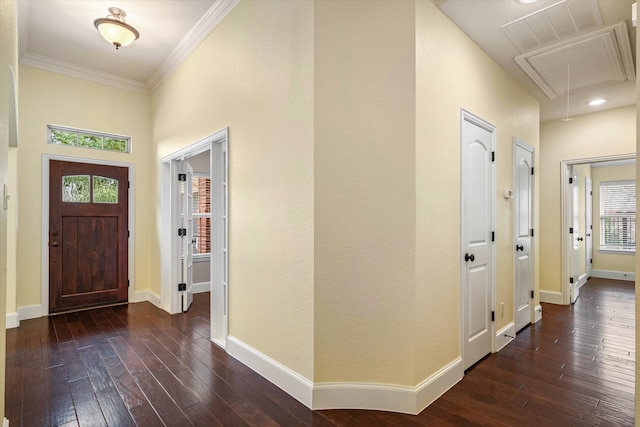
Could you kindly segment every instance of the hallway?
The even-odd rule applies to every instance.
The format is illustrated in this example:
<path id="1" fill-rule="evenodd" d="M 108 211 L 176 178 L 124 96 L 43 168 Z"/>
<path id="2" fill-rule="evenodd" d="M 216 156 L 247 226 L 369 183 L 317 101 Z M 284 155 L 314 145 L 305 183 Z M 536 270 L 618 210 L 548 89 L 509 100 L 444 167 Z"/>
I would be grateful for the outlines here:
<path id="1" fill-rule="evenodd" d="M 523 330 L 514 341 L 498 353 L 489 356 L 471 368 L 461 382 L 417 416 L 374 411 L 346 410 L 311 411 L 209 342 L 208 294 L 197 294 L 189 314 L 170 316 L 149 303 L 116 306 L 23 321 L 20 328 L 7 330 L 6 412 L 11 427 L 99 425 L 180 426 L 247 426 L 470 426 L 479 425 L 500 426 L 633 425 L 635 350 L 634 283 L 591 278 L 581 290 L 580 297 L 574 306 L 543 305 L 543 321 Z"/>

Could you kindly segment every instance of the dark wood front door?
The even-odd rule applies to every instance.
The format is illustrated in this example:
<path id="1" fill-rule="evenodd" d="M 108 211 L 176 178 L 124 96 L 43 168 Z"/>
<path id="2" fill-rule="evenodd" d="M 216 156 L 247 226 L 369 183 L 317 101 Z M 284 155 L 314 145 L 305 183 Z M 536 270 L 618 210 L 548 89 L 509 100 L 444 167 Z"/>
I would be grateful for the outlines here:
<path id="1" fill-rule="evenodd" d="M 121 167 L 51 160 L 50 164 L 49 257 L 49 312 L 54 312 L 87 306 L 124 302 L 128 300 L 128 168 Z"/>

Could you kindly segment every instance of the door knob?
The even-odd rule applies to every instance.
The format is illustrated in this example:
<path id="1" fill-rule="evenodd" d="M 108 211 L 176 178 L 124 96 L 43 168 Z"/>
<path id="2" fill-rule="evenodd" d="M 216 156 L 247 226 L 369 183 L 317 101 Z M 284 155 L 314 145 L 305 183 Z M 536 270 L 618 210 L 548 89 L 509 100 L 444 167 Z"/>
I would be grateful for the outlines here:
<path id="1" fill-rule="evenodd" d="M 516 251 L 523 251 L 524 249 L 523 245 L 516 245 Z"/>
<path id="2" fill-rule="evenodd" d="M 591 234 L 586 234 L 587 237 L 591 237 Z"/>
<path id="3" fill-rule="evenodd" d="M 59 246 L 59 242 L 57 241 L 52 241 L 51 243 L 50 241 L 50 246 L 54 247 L 58 247 Z"/>
<path id="4" fill-rule="evenodd" d="M 475 258 L 474 255 L 475 254 L 468 255 L 470 254 L 466 253 L 464 258 L 466 262 L 471 261 L 473 262 Z"/>
<path id="5" fill-rule="evenodd" d="M 582 241 L 585 240 L 581 237 L 578 237 L 577 239 L 578 241 Z"/>

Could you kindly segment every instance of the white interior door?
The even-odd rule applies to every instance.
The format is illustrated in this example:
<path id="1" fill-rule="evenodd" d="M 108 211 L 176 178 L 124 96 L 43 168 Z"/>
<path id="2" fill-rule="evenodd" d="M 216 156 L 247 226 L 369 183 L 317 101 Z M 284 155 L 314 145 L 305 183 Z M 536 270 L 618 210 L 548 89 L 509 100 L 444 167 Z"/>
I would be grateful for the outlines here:
<path id="1" fill-rule="evenodd" d="M 514 284 L 515 310 L 515 325 L 517 331 L 528 325 L 532 319 L 532 292 L 534 288 L 534 273 L 532 252 L 533 208 L 533 148 L 517 140 L 515 141 L 514 176 L 514 227 L 515 249 L 515 280 Z"/>
<path id="2" fill-rule="evenodd" d="M 461 139 L 461 264 L 463 359 L 464 370 L 468 368 L 492 351 L 494 312 L 494 246 L 495 164 L 493 158 L 495 143 L 495 127 L 463 111 L 462 116 Z"/>
<path id="3" fill-rule="evenodd" d="M 570 289 L 570 303 L 575 303 L 579 295 L 579 288 L 578 286 L 580 273 L 579 268 L 579 246 L 580 242 L 579 223 L 579 188 L 577 175 L 574 175 L 572 179 L 571 186 L 572 195 L 571 199 L 572 225 L 572 238 L 573 244 Z"/>
<path id="4" fill-rule="evenodd" d="M 592 239 L 593 229 L 593 203 L 592 180 L 586 176 L 585 183 L 585 257 L 586 273 L 587 279 L 591 276 L 593 260 L 593 243 Z"/>
<path id="5" fill-rule="evenodd" d="M 181 160 L 179 169 L 180 171 L 178 184 L 180 189 L 179 218 L 181 225 L 181 230 L 179 233 L 181 238 L 179 266 L 181 277 L 180 289 L 182 305 L 182 311 L 185 312 L 189 309 L 193 301 L 193 250 L 194 238 L 193 215 L 193 169 L 187 161 Z"/>

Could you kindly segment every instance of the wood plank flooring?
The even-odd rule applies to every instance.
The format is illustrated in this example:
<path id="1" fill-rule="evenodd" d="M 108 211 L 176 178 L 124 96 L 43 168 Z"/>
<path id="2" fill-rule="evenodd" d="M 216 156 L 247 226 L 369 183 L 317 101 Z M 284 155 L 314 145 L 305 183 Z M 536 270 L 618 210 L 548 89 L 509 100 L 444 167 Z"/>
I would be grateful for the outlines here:
<path id="1" fill-rule="evenodd" d="M 591 279 L 582 289 L 577 303 L 572 307 L 543 304 L 543 320 L 525 329 L 504 349 L 487 357 L 469 370 L 462 381 L 417 416 L 377 411 L 347 410 L 311 411 L 304 406 L 209 342 L 208 294 L 198 294 L 188 314 L 170 316 L 148 303 L 141 303 L 89 310 L 21 322 L 21 327 L 7 330 L 6 411 L 11 427 L 54 426 L 377 426 L 632 426 L 634 421 L 635 326 L 633 282 Z"/>

